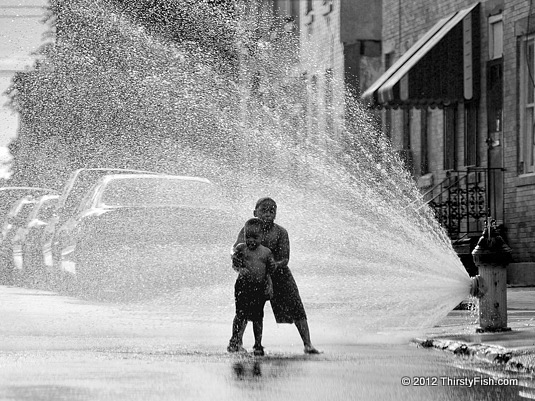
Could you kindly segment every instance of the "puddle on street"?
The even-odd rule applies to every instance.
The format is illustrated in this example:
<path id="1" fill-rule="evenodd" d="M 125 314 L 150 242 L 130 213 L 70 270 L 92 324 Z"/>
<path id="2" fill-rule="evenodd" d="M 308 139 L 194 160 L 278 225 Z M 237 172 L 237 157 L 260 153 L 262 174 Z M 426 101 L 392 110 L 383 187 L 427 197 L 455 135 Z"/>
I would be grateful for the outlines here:
<path id="1" fill-rule="evenodd" d="M 15 400 L 176 400 L 248 400 L 252 399 L 267 400 L 291 399 L 296 400 L 466 400 L 496 399 L 519 400 L 533 393 L 533 381 L 522 375 L 507 374 L 472 360 L 464 360 L 441 351 L 423 349 L 410 345 L 331 345 L 323 354 L 315 356 L 305 355 L 286 347 L 275 349 L 266 357 L 255 357 L 250 354 L 231 354 L 200 349 L 176 349 L 170 346 L 148 349 L 124 346 L 88 351 L 42 351 L 5 353 L 0 356 L 3 367 L 0 380 L 0 399 Z M 488 380 L 509 379 L 509 385 L 489 385 Z M 475 384 L 462 383 L 468 379 L 475 380 Z M 403 380 L 410 380 L 409 385 L 402 385 Z M 519 385 L 515 385 L 511 379 L 518 379 Z"/>

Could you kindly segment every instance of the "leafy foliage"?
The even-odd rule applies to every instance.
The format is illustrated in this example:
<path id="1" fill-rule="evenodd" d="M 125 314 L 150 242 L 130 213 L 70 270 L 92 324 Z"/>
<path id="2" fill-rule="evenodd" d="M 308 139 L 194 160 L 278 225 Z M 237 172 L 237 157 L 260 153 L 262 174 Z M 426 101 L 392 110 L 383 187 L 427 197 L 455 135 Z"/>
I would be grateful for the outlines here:
<path id="1" fill-rule="evenodd" d="M 170 166 L 168 161 L 177 156 L 173 151 L 186 141 L 188 146 L 199 147 L 207 140 L 206 133 L 223 129 L 220 113 L 236 102 L 229 101 L 228 82 L 237 79 L 236 57 L 233 47 L 234 27 L 227 8 L 215 6 L 209 2 L 173 1 L 51 0 L 47 16 L 48 36 L 55 40 L 40 48 L 40 58 L 31 71 L 17 73 L 8 92 L 12 108 L 20 114 L 21 127 L 17 137 L 8 146 L 14 158 L 12 163 L 13 181 L 33 185 L 60 185 L 67 173 L 76 167 L 104 165 L 108 166 L 162 169 L 184 172 L 183 165 Z"/>

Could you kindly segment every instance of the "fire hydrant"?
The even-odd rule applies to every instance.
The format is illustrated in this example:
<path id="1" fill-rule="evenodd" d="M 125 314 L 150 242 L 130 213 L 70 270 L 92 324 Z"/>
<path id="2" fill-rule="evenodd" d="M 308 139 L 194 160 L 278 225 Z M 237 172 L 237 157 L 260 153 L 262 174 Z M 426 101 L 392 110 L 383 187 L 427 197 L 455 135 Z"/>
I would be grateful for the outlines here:
<path id="1" fill-rule="evenodd" d="M 506 288 L 507 272 L 506 267 L 511 261 L 511 249 L 502 238 L 494 220 L 487 224 L 475 248 L 472 252 L 473 260 L 479 271 L 479 275 L 473 278 L 472 284 L 471 295 L 475 296 L 479 298 L 479 321 L 480 327 L 476 329 L 476 332 L 490 332 L 507 331 L 512 330 L 507 327 L 507 293 Z"/>

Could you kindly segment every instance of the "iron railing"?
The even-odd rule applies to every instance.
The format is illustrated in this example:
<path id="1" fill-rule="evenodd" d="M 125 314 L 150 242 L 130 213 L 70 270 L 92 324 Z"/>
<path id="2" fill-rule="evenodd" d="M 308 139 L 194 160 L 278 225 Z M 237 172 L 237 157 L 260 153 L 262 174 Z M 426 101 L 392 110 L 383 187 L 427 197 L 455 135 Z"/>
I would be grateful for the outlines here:
<path id="1" fill-rule="evenodd" d="M 496 215 L 496 208 L 498 204 L 498 190 L 503 187 L 501 183 L 503 179 L 502 168 L 487 168 L 476 167 L 461 171 L 450 170 L 447 177 L 440 183 L 424 194 L 424 199 L 434 211 L 438 221 L 447 231 L 452 241 L 481 234 L 487 216 Z"/>

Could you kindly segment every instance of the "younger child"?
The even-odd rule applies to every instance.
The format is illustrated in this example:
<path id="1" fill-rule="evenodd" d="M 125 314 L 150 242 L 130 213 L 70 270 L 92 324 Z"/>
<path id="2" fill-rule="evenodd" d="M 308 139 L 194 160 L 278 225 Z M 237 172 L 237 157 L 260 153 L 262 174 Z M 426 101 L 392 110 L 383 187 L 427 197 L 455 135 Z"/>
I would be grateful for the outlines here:
<path id="1" fill-rule="evenodd" d="M 272 253 L 269 248 L 261 245 L 262 221 L 256 217 L 246 222 L 244 228 L 245 243 L 240 243 L 235 246 L 233 268 L 239 273 L 235 285 L 235 304 L 236 312 L 233 322 L 232 335 L 227 348 L 227 352 L 234 352 L 245 351 L 241 345 L 241 337 L 248 321 L 252 321 L 255 340 L 253 349 L 255 355 L 264 355 L 264 349 L 261 344 L 263 328 L 264 305 L 270 294 L 268 276 L 276 268 Z"/>

